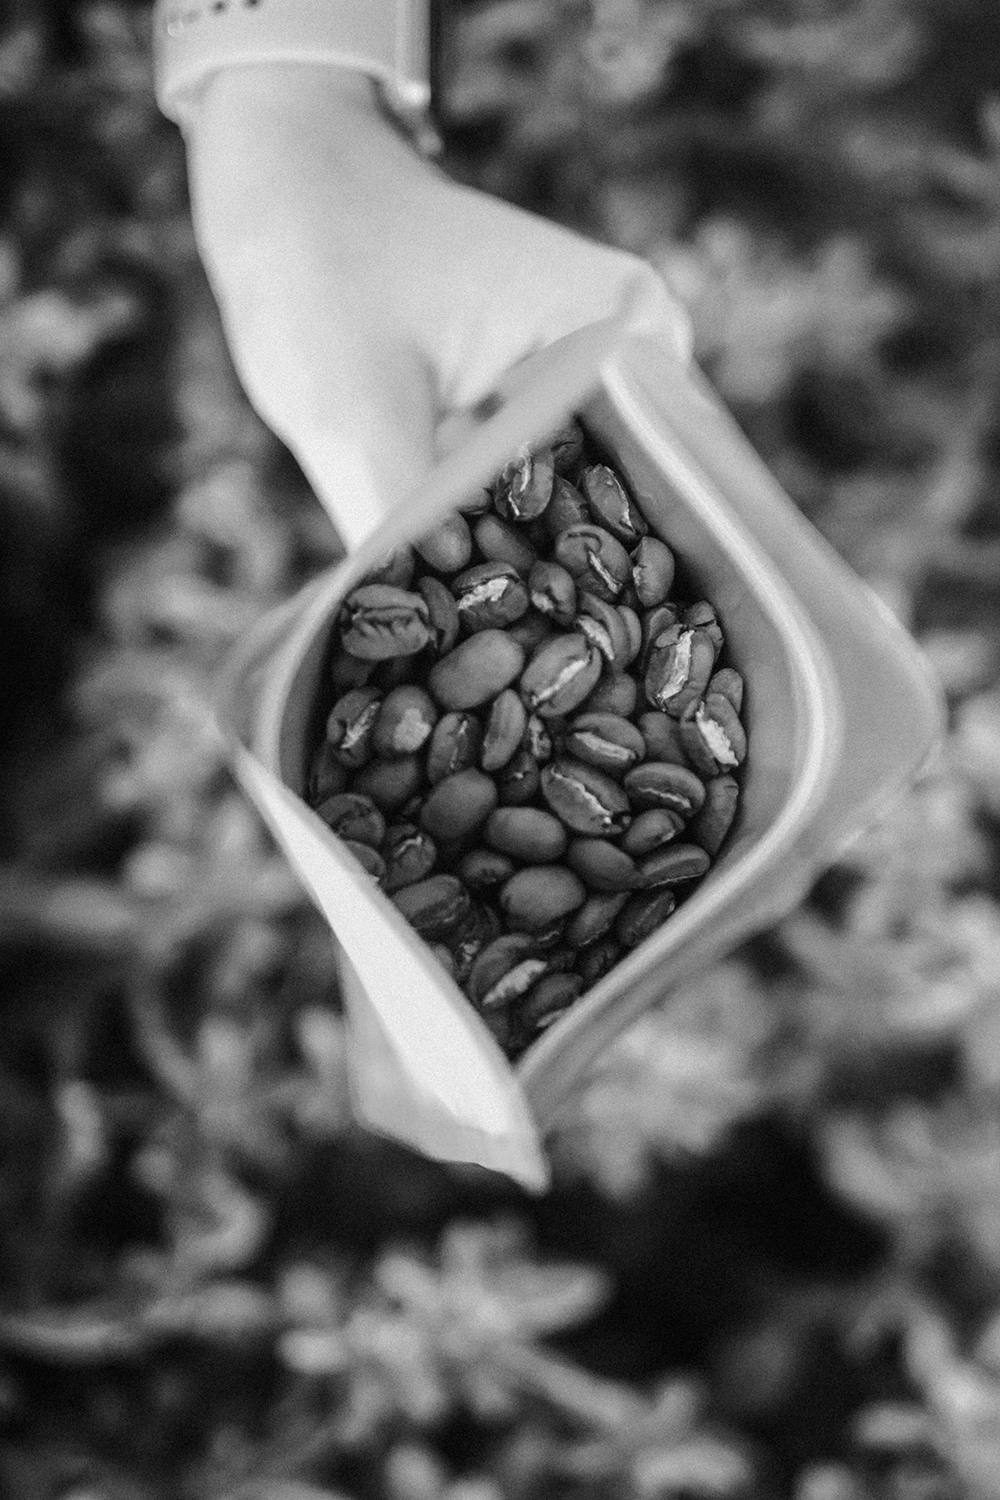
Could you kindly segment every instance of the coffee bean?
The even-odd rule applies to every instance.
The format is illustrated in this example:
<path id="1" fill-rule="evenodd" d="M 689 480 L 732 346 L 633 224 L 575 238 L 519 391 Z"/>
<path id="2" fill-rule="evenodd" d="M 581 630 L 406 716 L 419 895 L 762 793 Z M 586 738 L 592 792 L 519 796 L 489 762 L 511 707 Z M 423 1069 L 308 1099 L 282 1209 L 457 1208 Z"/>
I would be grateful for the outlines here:
<path id="1" fill-rule="evenodd" d="M 379 711 L 382 695 L 380 690 L 373 686 L 363 686 L 349 690 L 336 702 L 327 719 L 325 733 L 327 742 L 342 765 L 350 769 L 357 769 L 371 758 L 374 726 Z"/>
<path id="2" fill-rule="evenodd" d="M 495 629 L 485 629 L 458 644 L 449 654 L 435 663 L 428 676 L 428 685 L 434 698 L 446 710 L 470 709 L 489 702 L 519 675 L 524 665 L 524 652 L 505 632 Z"/>
<path id="3" fill-rule="evenodd" d="M 500 516 L 509 521 L 529 521 L 541 515 L 548 505 L 551 498 L 554 478 L 554 456 L 551 450 L 543 449 L 534 453 L 526 451 L 504 469 L 497 487 L 494 503 Z"/>
<path id="4" fill-rule="evenodd" d="M 698 845 L 674 843 L 658 849 L 643 858 L 638 864 L 639 884 L 642 888 L 678 885 L 699 878 L 707 872 L 711 862 L 708 853 Z"/>
<path id="5" fill-rule="evenodd" d="M 587 712 L 576 716 L 569 724 L 564 740 L 567 753 L 619 780 L 645 757 L 646 749 L 642 733 L 626 718 L 614 714 Z"/>
<path id="6" fill-rule="evenodd" d="M 629 898 L 627 891 L 592 894 L 572 917 L 566 929 L 566 941 L 574 949 L 584 948 L 604 937 L 610 932 L 618 915 Z"/>
<path id="7" fill-rule="evenodd" d="M 520 678 L 520 691 L 530 711 L 544 718 L 569 713 L 581 704 L 595 686 L 601 671 L 601 657 L 581 633 L 558 635 L 537 650 Z"/>
<path id="8" fill-rule="evenodd" d="M 713 856 L 717 854 L 733 822 L 737 809 L 740 787 L 733 776 L 721 775 L 707 782 L 705 801 L 701 809 L 687 826 L 686 834 Z"/>
<path id="9" fill-rule="evenodd" d="M 528 715 L 521 698 L 513 689 L 504 689 L 496 698 L 491 706 L 485 728 L 480 762 L 483 770 L 492 773 L 505 766 L 520 746 L 526 730 Z"/>
<path id="10" fill-rule="evenodd" d="M 469 633 L 487 629 L 503 629 L 512 624 L 526 613 L 529 606 L 528 588 L 512 564 L 503 562 L 491 562 L 477 565 L 462 572 L 454 579 L 452 587 L 461 626 Z"/>
<path id="11" fill-rule="evenodd" d="M 705 778 L 711 778 L 723 772 L 730 772 L 743 763 L 747 748 L 747 739 L 737 712 L 728 698 L 719 693 L 708 693 L 702 701 L 688 710 L 679 723 L 680 738 L 692 766 Z"/>
<path id="12" fill-rule="evenodd" d="M 525 863 L 542 864 L 556 862 L 564 855 L 567 845 L 567 834 L 564 826 L 555 816 L 541 809 L 532 807 L 499 807 L 489 816 L 484 829 L 485 840 L 491 847 Z"/>
<path id="13" fill-rule="evenodd" d="M 420 814 L 420 824 L 433 838 L 444 841 L 458 841 L 472 833 L 485 821 L 496 806 L 498 794 L 494 781 L 483 772 L 470 768 L 448 777 L 436 784 L 428 794 Z"/>
<path id="14" fill-rule="evenodd" d="M 428 608 L 421 595 L 388 585 L 374 584 L 358 587 L 346 599 L 341 622 L 341 639 L 344 649 L 352 655 L 371 662 L 417 653 L 426 646 L 430 638 Z"/>
<path id="15" fill-rule="evenodd" d="M 391 898 L 397 909 L 422 936 L 444 940 L 468 914 L 471 908 L 471 899 L 468 891 L 454 875 L 439 874 L 399 890 Z"/>
<path id="16" fill-rule="evenodd" d="M 392 814 L 402 807 L 420 788 L 423 782 L 421 763 L 416 756 L 407 756 L 389 760 L 373 760 L 354 775 L 351 783 L 354 789 L 369 797 L 384 813 Z"/>
<path id="17" fill-rule="evenodd" d="M 436 845 L 431 837 L 412 823 L 406 822 L 388 827 L 380 849 L 386 864 L 386 871 L 383 881 L 384 890 L 391 893 L 427 878 L 434 869 L 437 856 Z"/>
<path id="18" fill-rule="evenodd" d="M 633 949 L 654 934 L 674 909 L 677 901 L 670 888 L 638 893 L 630 897 L 615 922 L 614 931 L 616 937 L 626 949 Z"/>
<path id="19" fill-rule="evenodd" d="M 377 713 L 371 735 L 371 745 L 376 754 L 387 758 L 414 753 L 422 747 L 431 735 L 439 717 L 438 710 L 428 693 L 416 685 L 403 685 L 390 691 L 377 707 Z"/>
<path id="20" fill-rule="evenodd" d="M 635 863 L 622 849 L 607 840 L 596 838 L 581 838 L 570 841 L 566 856 L 568 865 L 584 882 L 590 891 L 612 893 L 631 890 L 641 883 Z"/>
<path id="21" fill-rule="evenodd" d="M 427 564 L 439 572 L 453 574 L 467 567 L 471 558 L 473 545 L 471 532 L 467 521 L 461 514 L 457 513 L 449 517 L 431 532 L 415 544 L 415 549 Z"/>
<path id="22" fill-rule="evenodd" d="M 640 512 L 631 503 L 620 480 L 608 465 L 598 464 L 584 469 L 579 484 L 595 521 L 613 534 L 621 542 L 632 547 L 647 533 L 648 527 Z"/>
<path id="23" fill-rule="evenodd" d="M 483 736 L 481 723 L 474 714 L 467 712 L 452 712 L 442 716 L 432 734 L 427 752 L 426 772 L 428 780 L 433 786 L 446 777 L 476 765 L 479 758 Z"/>
<path id="24" fill-rule="evenodd" d="M 499 903 L 509 926 L 515 930 L 532 932 L 539 931 L 583 904 L 587 893 L 582 883 L 574 873 L 560 864 L 532 866 L 519 871 L 500 888 Z"/>
<path id="25" fill-rule="evenodd" d="M 699 810 L 705 798 L 705 784 L 689 769 L 669 763 L 648 761 L 626 773 L 624 787 L 632 806 L 640 809 L 661 808 L 676 812 L 686 820 Z"/>
<path id="26" fill-rule="evenodd" d="M 476 545 L 486 561 L 511 563 L 526 581 L 537 556 L 535 550 L 517 528 L 495 515 L 486 514 L 476 523 L 473 534 Z"/>
<path id="27" fill-rule="evenodd" d="M 574 525 L 586 523 L 590 518 L 590 511 L 585 498 L 579 490 L 565 478 L 557 475 L 553 485 L 552 496 L 543 516 L 543 523 L 552 538 Z"/>
<path id="28" fill-rule="evenodd" d="M 684 827 L 685 819 L 678 811 L 665 808 L 653 808 L 639 813 L 634 819 L 622 840 L 622 848 L 634 859 L 639 859 L 675 839 Z"/>
<path id="29" fill-rule="evenodd" d="M 646 535 L 634 548 L 631 555 L 631 577 L 640 604 L 647 610 L 663 603 L 667 600 L 674 575 L 675 563 L 673 554 L 669 547 L 658 538 Z"/>
<path id="30" fill-rule="evenodd" d="M 375 849 L 380 845 L 385 834 L 385 819 L 373 800 L 369 796 L 356 792 L 339 793 L 323 800 L 316 808 L 317 814 L 339 838 L 365 843 Z"/>
<path id="31" fill-rule="evenodd" d="M 603 675 L 588 697 L 580 706 L 583 711 L 592 712 L 606 712 L 629 718 L 635 713 L 638 700 L 639 689 L 635 679 L 626 672 Z"/>
<path id="32" fill-rule="evenodd" d="M 541 773 L 541 787 L 546 803 L 568 828 L 579 834 L 598 837 L 616 835 L 624 831 L 630 820 L 629 800 L 621 786 L 601 772 L 583 763 L 567 757 L 559 757 L 544 767 Z"/>
<path id="33" fill-rule="evenodd" d="M 515 873 L 517 867 L 510 857 L 496 849 L 477 847 L 463 856 L 457 867 L 457 874 L 472 891 L 481 891 L 500 886 Z"/>
<path id="34" fill-rule="evenodd" d="M 554 549 L 556 560 L 565 567 L 577 583 L 577 587 L 611 603 L 616 601 L 630 575 L 631 567 L 628 555 L 621 543 L 605 528 L 595 524 L 581 523 L 569 527 L 555 538 Z"/>
<path id="35" fill-rule="evenodd" d="M 576 584 L 567 570 L 557 563 L 540 560 L 534 564 L 529 575 L 528 584 L 531 602 L 540 613 L 550 618 L 559 626 L 566 627 L 571 626 L 576 616 L 577 598 Z"/>

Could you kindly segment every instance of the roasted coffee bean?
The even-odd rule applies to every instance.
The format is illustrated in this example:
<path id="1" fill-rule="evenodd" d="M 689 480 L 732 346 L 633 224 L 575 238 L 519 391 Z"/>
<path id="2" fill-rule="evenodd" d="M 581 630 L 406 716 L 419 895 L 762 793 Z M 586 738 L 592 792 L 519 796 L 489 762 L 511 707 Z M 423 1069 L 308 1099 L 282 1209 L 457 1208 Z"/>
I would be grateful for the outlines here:
<path id="1" fill-rule="evenodd" d="M 626 949 L 633 949 L 657 931 L 676 906 L 676 899 L 669 888 L 639 892 L 631 896 L 616 920 L 614 928 L 615 935 Z"/>
<path id="2" fill-rule="evenodd" d="M 703 630 L 678 624 L 661 633 L 650 652 L 645 675 L 645 691 L 650 705 L 679 719 L 704 693 L 715 662 L 715 647 L 710 635 Z"/>
<path id="3" fill-rule="evenodd" d="M 709 638 L 717 655 L 722 650 L 724 643 L 723 633 L 714 608 L 708 601 L 702 600 L 684 610 L 681 616 L 681 622 L 686 626 L 702 630 Z"/>
<path id="4" fill-rule="evenodd" d="M 659 710 L 642 713 L 638 720 L 638 727 L 645 741 L 647 759 L 685 765 L 689 762 L 681 740 L 679 724 L 677 720 Z"/>
<path id="5" fill-rule="evenodd" d="M 739 793 L 738 782 L 730 775 L 721 775 L 707 782 L 705 801 L 701 809 L 688 825 L 685 835 L 696 842 L 712 857 L 717 854 L 733 822 L 737 809 Z"/>
<path id="6" fill-rule="evenodd" d="M 565 930 L 566 943 L 574 950 L 582 949 L 604 937 L 610 932 L 618 915 L 628 899 L 628 892 L 624 890 L 615 892 L 592 894 L 571 918 Z"/>
<path id="7" fill-rule="evenodd" d="M 447 574 L 455 573 L 467 567 L 471 559 L 473 547 L 472 535 L 467 521 L 459 512 L 450 516 L 431 532 L 416 542 L 415 549 L 427 564 L 439 572 Z"/>
<path id="8" fill-rule="evenodd" d="M 632 504 L 620 480 L 607 465 L 597 464 L 584 469 L 579 481 L 579 486 L 587 501 L 594 520 L 609 531 L 621 542 L 630 547 L 635 545 L 649 530 L 640 511 Z"/>
<path id="9" fill-rule="evenodd" d="M 537 559 L 537 553 L 518 528 L 493 514 L 486 514 L 475 524 L 473 535 L 477 547 L 487 561 L 511 563 L 526 581 L 532 567 Z"/>
<path id="10" fill-rule="evenodd" d="M 337 757 L 334 749 L 325 739 L 315 752 L 311 760 L 308 779 L 308 798 L 311 806 L 315 807 L 318 803 L 341 792 L 346 786 L 348 774 L 347 770 Z"/>
<path id="11" fill-rule="evenodd" d="M 437 655 L 444 656 L 453 649 L 459 633 L 459 615 L 454 596 L 442 581 L 430 575 L 425 575 L 417 581 L 416 590 L 424 599 L 428 609 L 431 645 Z"/>
<path id="12" fill-rule="evenodd" d="M 744 684 L 742 676 L 734 668 L 722 668 L 715 672 L 709 681 L 706 693 L 706 699 L 713 693 L 719 694 L 729 701 L 738 714 L 741 710 L 744 691 Z"/>
<path id="13" fill-rule="evenodd" d="M 540 791 L 540 774 L 539 765 L 528 750 L 522 750 L 517 752 L 498 774 L 497 779 L 500 806 L 523 806 L 532 802 Z"/>
<path id="14" fill-rule="evenodd" d="M 352 855 L 366 872 L 370 876 L 379 884 L 383 884 L 386 871 L 386 865 L 382 855 L 368 844 L 346 839 L 343 845 Z"/>
<path id="15" fill-rule="evenodd" d="M 423 782 L 422 766 L 417 756 L 398 757 L 390 761 L 376 760 L 370 762 L 352 777 L 352 787 L 370 798 L 385 814 L 394 814 L 417 793 Z"/>
<path id="16" fill-rule="evenodd" d="M 617 607 L 606 602 L 589 593 L 583 592 L 580 597 L 575 629 L 583 633 L 590 643 L 598 649 L 612 671 L 623 671 L 629 658 L 630 648 L 629 632 L 623 615 Z"/>
<path id="17" fill-rule="evenodd" d="M 581 523 L 568 528 L 556 537 L 554 547 L 555 558 L 572 575 L 579 590 L 585 590 L 611 603 L 616 601 L 630 575 L 630 560 L 622 544 L 606 529 L 596 524 Z"/>
<path id="18" fill-rule="evenodd" d="M 336 702 L 327 719 L 325 731 L 326 740 L 336 757 L 346 768 L 357 769 L 371 758 L 374 726 L 379 710 L 382 695 L 377 687 L 365 686 L 349 690 Z"/>
<path id="19" fill-rule="evenodd" d="M 646 535 L 631 552 L 631 576 L 638 600 L 643 608 L 650 609 L 662 604 L 667 600 L 674 577 L 675 565 L 674 555 L 668 546 L 658 538 Z"/>
<path id="20" fill-rule="evenodd" d="M 585 498 L 579 490 L 566 479 L 557 475 L 553 485 L 552 496 L 543 516 L 543 523 L 552 538 L 574 525 L 587 523 L 590 519 L 590 511 Z"/>
<path id="21" fill-rule="evenodd" d="M 531 1034 L 544 1030 L 562 1015 L 579 995 L 583 987 L 583 979 L 579 974 L 568 972 L 545 975 L 533 985 L 518 1004 L 516 1019 L 518 1026 L 527 1030 Z"/>
<path id="22" fill-rule="evenodd" d="M 473 964 L 468 982 L 468 994 L 473 1003 L 481 1009 L 504 1003 L 526 992 L 548 968 L 548 961 L 539 954 L 531 935 L 522 931 L 500 936 L 483 948 Z M 508 993 L 500 988 L 508 980 Z"/>
<path id="23" fill-rule="evenodd" d="M 652 649 L 661 644 L 660 639 L 670 629 L 678 624 L 679 612 L 675 604 L 666 602 L 644 612 L 641 623 L 642 629 L 642 641 L 639 659 L 640 667 L 645 671 Z M 666 644 L 671 638 L 667 637 L 662 644 Z"/>
<path id="24" fill-rule="evenodd" d="M 428 644 L 430 633 L 427 605 L 420 594 L 381 584 L 359 586 L 347 596 L 341 620 L 341 642 L 346 651 L 365 660 L 378 661 L 419 652 Z"/>
<path id="25" fill-rule="evenodd" d="M 449 933 L 455 931 L 471 910 L 471 898 L 468 891 L 454 875 L 438 874 L 400 890 L 391 897 L 394 905 L 420 935 L 432 939 L 447 941 Z"/>
<path id="26" fill-rule="evenodd" d="M 493 780 L 483 772 L 470 768 L 448 777 L 436 784 L 428 794 L 420 814 L 420 823 L 424 830 L 437 840 L 446 841 L 460 840 L 472 833 L 484 823 L 497 804 L 497 789 Z"/>
<path id="27" fill-rule="evenodd" d="M 430 835 L 412 823 L 406 822 L 393 825 L 387 829 L 380 849 L 387 866 L 382 886 L 390 894 L 427 878 L 433 871 L 437 857 L 436 845 Z"/>
<path id="28" fill-rule="evenodd" d="M 708 853 L 698 845 L 687 843 L 674 843 L 656 850 L 638 862 L 639 885 L 644 888 L 678 885 L 699 878 L 707 872 L 711 862 Z"/>
<path id="29" fill-rule="evenodd" d="M 634 859 L 639 859 L 675 839 L 685 826 L 685 820 L 679 811 L 665 808 L 653 808 L 639 813 L 634 819 L 622 839 L 622 849 Z"/>
<path id="30" fill-rule="evenodd" d="M 567 864 L 584 882 L 589 890 L 605 893 L 627 891 L 641 884 L 635 863 L 624 850 L 608 840 L 597 838 L 578 838 L 570 842 L 566 855 Z"/>
<path id="31" fill-rule="evenodd" d="M 596 684 L 601 672 L 601 657 L 581 633 L 559 635 L 536 651 L 520 678 L 520 690 L 529 711 L 544 718 L 570 713 L 585 700 Z"/>
<path id="32" fill-rule="evenodd" d="M 470 712 L 452 712 L 442 716 L 435 727 L 429 743 L 426 766 L 427 780 L 433 785 L 458 772 L 473 767 L 478 763 L 482 742 L 482 727 L 478 718 Z"/>
<path id="33" fill-rule="evenodd" d="M 491 907 L 474 902 L 469 913 L 449 935 L 449 946 L 452 957 L 453 970 L 458 983 L 465 984 L 469 977 L 473 964 L 481 952 L 501 934 L 500 919 Z"/>
<path id="34" fill-rule="evenodd" d="M 378 848 L 385 835 L 386 824 L 382 813 L 371 798 L 355 791 L 339 793 L 324 800 L 316 808 L 317 815 L 339 838 L 367 844 L 373 848 Z"/>
<path id="35" fill-rule="evenodd" d="M 500 630 L 488 629 L 480 631 L 461 642 L 446 656 L 437 661 L 428 674 L 428 685 L 434 698 L 446 710 L 472 709 L 490 701 L 519 675 L 524 665 L 524 652 L 507 634 Z"/>
<path id="36" fill-rule="evenodd" d="M 614 714 L 587 712 L 572 718 L 564 738 L 564 746 L 567 754 L 608 774 L 619 779 L 645 757 L 646 748 L 642 733 L 626 718 Z"/>
<path id="37" fill-rule="evenodd" d="M 634 677 L 625 672 L 604 674 L 581 707 L 585 712 L 605 712 L 628 718 L 634 714 L 637 706 L 639 690 Z"/>
<path id="38" fill-rule="evenodd" d="M 529 575 L 528 584 L 531 603 L 542 614 L 550 618 L 559 626 L 566 627 L 571 626 L 576 616 L 577 602 L 576 584 L 567 570 L 557 563 L 546 561 L 540 561 L 534 564 Z"/>
<path id="39" fill-rule="evenodd" d="M 510 857 L 496 849 L 476 847 L 462 857 L 457 867 L 457 874 L 472 891 L 484 891 L 501 885 L 516 872 L 516 865 Z"/>
<path id="40" fill-rule="evenodd" d="M 732 771 L 742 763 L 746 755 L 747 741 L 737 710 L 729 699 L 720 693 L 708 693 L 702 701 L 689 710 L 679 722 L 680 737 L 691 765 L 705 778 Z"/>
<path id="41" fill-rule="evenodd" d="M 520 870 L 500 888 L 499 903 L 509 927 L 515 930 L 534 932 L 542 930 L 582 905 L 586 898 L 586 890 L 579 878 L 563 865 L 551 864 L 534 866 Z"/>
<path id="42" fill-rule="evenodd" d="M 430 738 L 439 716 L 438 709 L 427 692 L 414 685 L 404 685 L 391 690 L 379 704 L 371 736 L 372 747 L 376 754 L 386 758 L 415 753 Z"/>
<path id="43" fill-rule="evenodd" d="M 521 698 L 513 689 L 508 688 L 499 693 L 491 705 L 484 732 L 480 763 L 484 771 L 491 773 L 505 766 L 520 746 L 526 730 L 528 715 Z"/>
<path id="44" fill-rule="evenodd" d="M 595 942 L 580 953 L 576 965 L 576 970 L 583 979 L 585 988 L 590 988 L 614 968 L 622 955 L 622 944 L 614 937 L 606 937 Z"/>
<path id="45" fill-rule="evenodd" d="M 622 664 L 623 668 L 630 667 L 639 655 L 642 647 L 642 628 L 640 619 L 634 608 L 623 602 L 619 602 L 616 607 L 624 623 L 628 644 L 625 658 Z"/>
<path id="46" fill-rule="evenodd" d="M 453 581 L 452 586 L 461 625 L 469 633 L 489 629 L 504 629 L 522 617 L 529 607 L 528 588 L 512 564 L 491 562 L 477 565 L 462 572 Z"/>
<path id="47" fill-rule="evenodd" d="M 489 816 L 484 829 L 485 840 L 493 848 L 524 863 L 547 864 L 557 861 L 564 855 L 567 845 L 567 833 L 562 823 L 552 814 L 536 807 L 499 807 Z"/>
<path id="48" fill-rule="evenodd" d="M 545 766 L 541 773 L 541 790 L 546 803 L 567 827 L 578 834 L 597 837 L 616 836 L 627 827 L 631 817 L 629 800 L 621 786 L 603 773 L 592 767 L 568 757 L 559 757 Z"/>
<path id="49" fill-rule="evenodd" d="M 625 774 L 624 788 L 633 807 L 637 809 L 662 808 L 676 812 L 686 820 L 694 815 L 704 802 L 705 790 L 703 782 L 690 769 L 669 763 L 647 761 Z"/>
<path id="50" fill-rule="evenodd" d="M 551 450 L 543 449 L 533 453 L 526 450 L 503 470 L 493 501 L 500 516 L 506 520 L 516 522 L 533 520 L 542 514 L 551 499 L 554 477 L 554 456 Z"/>
<path id="51" fill-rule="evenodd" d="M 551 450 L 556 471 L 560 475 L 570 474 L 578 467 L 583 455 L 585 439 L 583 431 L 578 422 L 571 419 L 550 438 L 548 446 Z"/>

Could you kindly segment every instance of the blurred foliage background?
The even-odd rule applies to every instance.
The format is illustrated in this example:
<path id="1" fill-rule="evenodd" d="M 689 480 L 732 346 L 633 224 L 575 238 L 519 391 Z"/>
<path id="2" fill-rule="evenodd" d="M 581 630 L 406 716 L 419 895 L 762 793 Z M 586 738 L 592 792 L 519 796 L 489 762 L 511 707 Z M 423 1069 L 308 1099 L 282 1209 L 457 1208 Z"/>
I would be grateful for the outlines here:
<path id="1" fill-rule="evenodd" d="M 941 759 L 890 821 L 856 846 L 789 919 L 666 1000 L 605 1059 L 552 1144 L 557 1187 L 538 1203 L 484 1173 L 448 1171 L 360 1131 L 347 1112 L 335 978 L 325 933 L 229 779 L 202 715 L 210 675 L 245 625 L 336 556 L 336 542 L 295 465 L 249 410 L 231 371 L 191 238 L 179 136 L 153 106 L 146 4 L 7 0 L 0 29 L 0 701 L 0 1037 L 0 1493 L 15 1500 L 690 1500 L 995 1500 L 1000 1492 L 1000 11 L 991 0 L 492 0 L 443 6 L 443 164 L 452 175 L 647 257 L 692 310 L 700 362 L 793 499 L 921 639 L 949 696 L 950 734 Z"/>

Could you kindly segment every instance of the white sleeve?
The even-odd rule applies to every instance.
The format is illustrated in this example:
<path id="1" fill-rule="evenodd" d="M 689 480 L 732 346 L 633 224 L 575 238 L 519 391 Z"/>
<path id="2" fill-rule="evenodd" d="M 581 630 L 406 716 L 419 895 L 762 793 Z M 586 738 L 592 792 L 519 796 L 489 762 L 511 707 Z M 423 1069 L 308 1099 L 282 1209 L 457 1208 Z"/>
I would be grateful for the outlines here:
<path id="1" fill-rule="evenodd" d="M 390 101 L 404 110 L 425 110 L 430 102 L 430 0 L 157 0 L 154 11 L 154 58 L 157 102 L 164 113 L 182 125 L 208 75 L 228 65 L 273 61 L 323 63 L 356 69 L 383 83 Z"/>

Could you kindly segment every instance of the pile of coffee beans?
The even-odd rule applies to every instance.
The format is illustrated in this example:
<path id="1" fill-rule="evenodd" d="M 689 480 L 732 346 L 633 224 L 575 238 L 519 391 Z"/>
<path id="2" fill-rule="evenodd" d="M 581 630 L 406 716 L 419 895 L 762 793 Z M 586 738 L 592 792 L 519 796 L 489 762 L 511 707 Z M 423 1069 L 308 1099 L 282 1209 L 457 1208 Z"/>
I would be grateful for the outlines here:
<path id="1" fill-rule="evenodd" d="M 591 454 L 582 428 L 574 421 L 544 448 L 521 453 L 498 478 L 414 547 L 401 548 L 346 597 L 334 632 L 322 737 L 312 757 L 308 793 L 311 804 L 434 951 L 512 1058 L 631 950 L 657 930 L 710 867 L 735 815 L 746 736 L 741 723 L 742 679 L 724 660 L 724 633 L 709 601 L 674 598 L 675 555 L 650 529 L 615 470 Z"/>

